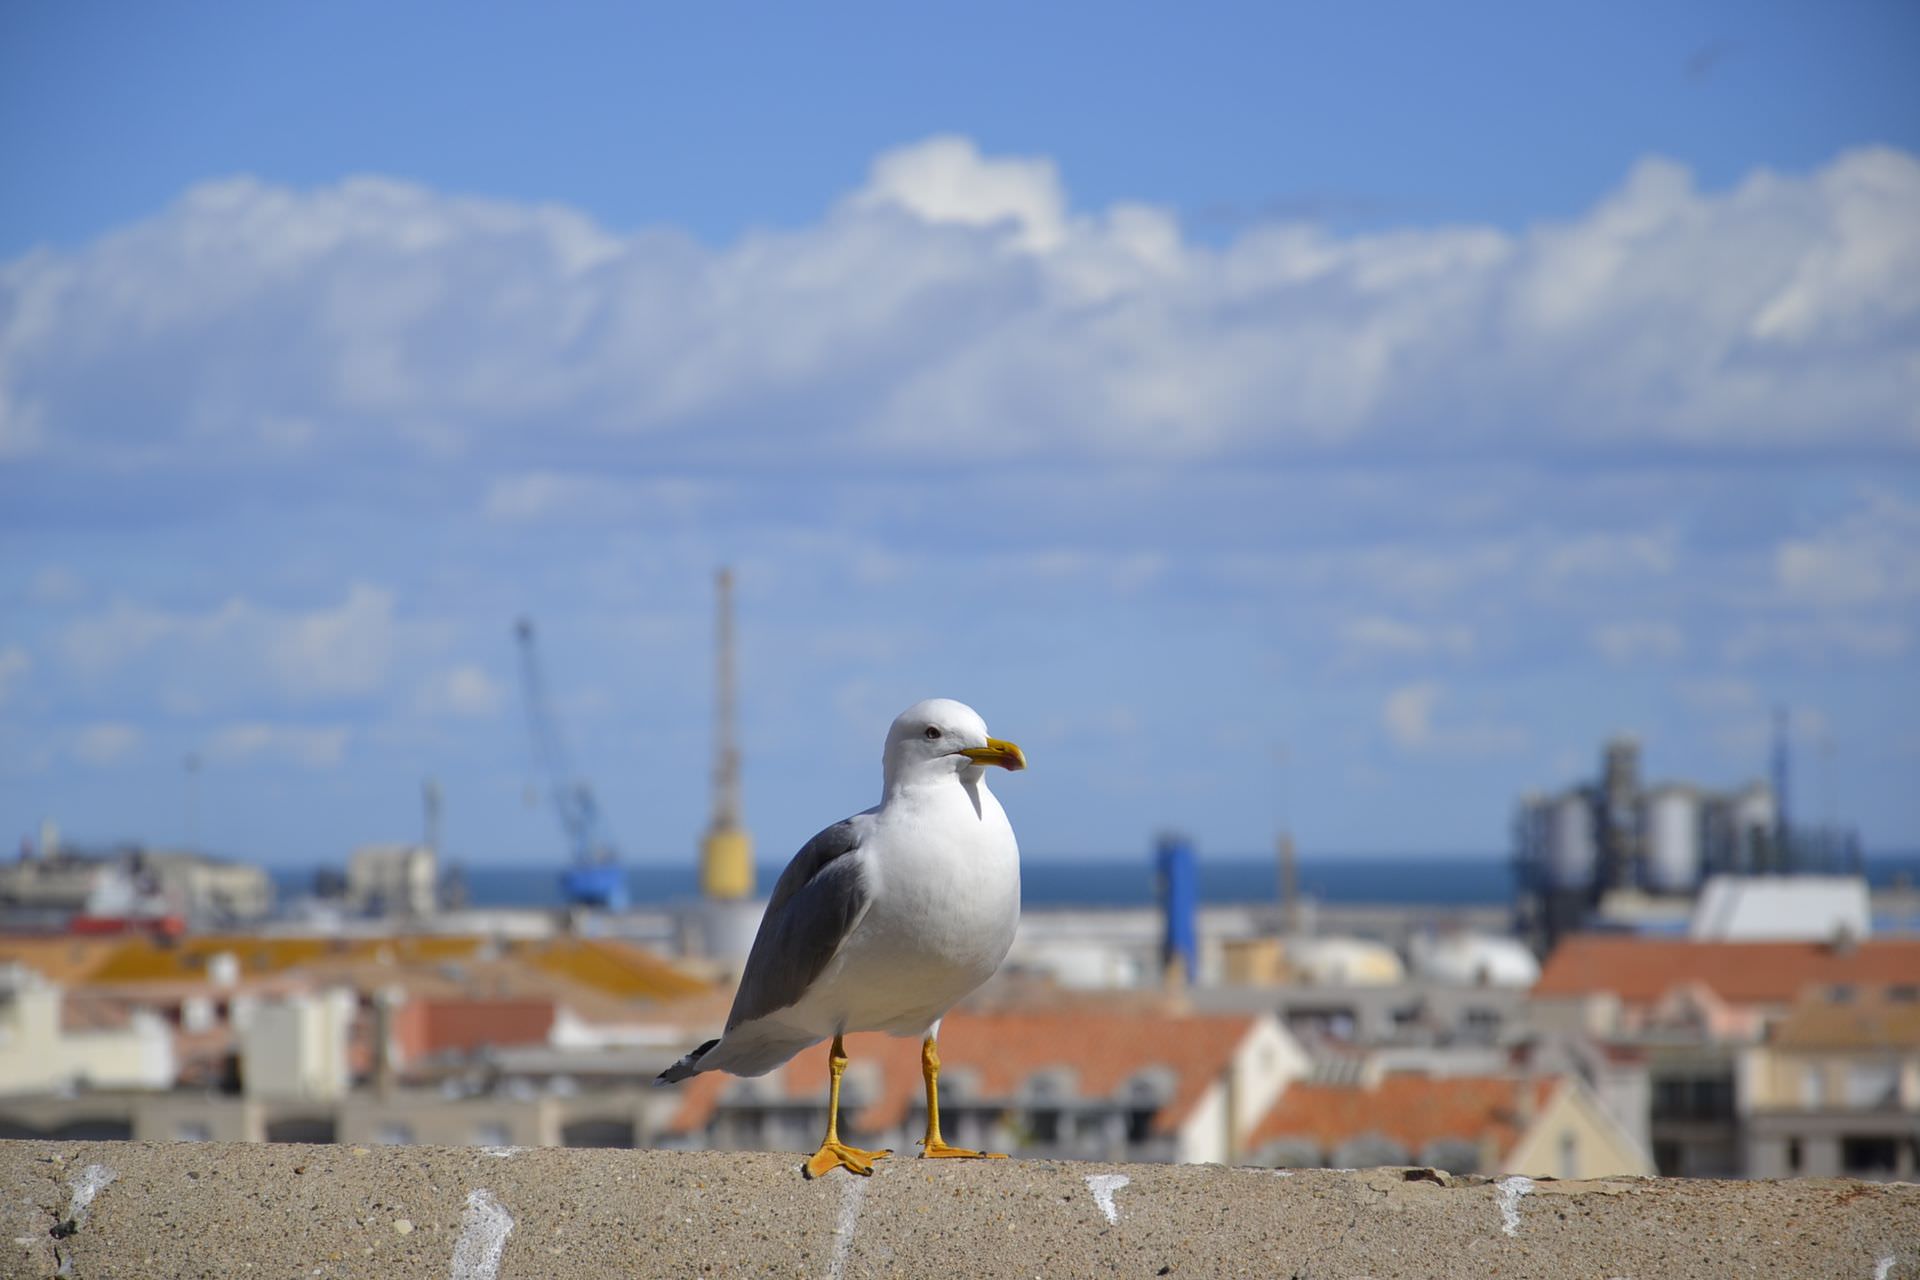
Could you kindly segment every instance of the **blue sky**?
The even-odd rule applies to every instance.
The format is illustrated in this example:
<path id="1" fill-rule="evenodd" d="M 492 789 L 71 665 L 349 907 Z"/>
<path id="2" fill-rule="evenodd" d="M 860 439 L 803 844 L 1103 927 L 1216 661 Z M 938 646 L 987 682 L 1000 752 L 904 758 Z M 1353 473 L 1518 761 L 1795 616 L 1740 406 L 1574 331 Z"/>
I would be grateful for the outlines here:
<path id="1" fill-rule="evenodd" d="M 1032 855 L 1125 854 L 1177 824 L 1215 853 L 1257 853 L 1287 821 L 1310 852 L 1501 849 L 1514 794 L 1580 777 L 1609 731 L 1638 732 L 1652 773 L 1726 784 L 1761 772 L 1769 707 L 1793 707 L 1803 813 L 1850 818 L 1878 848 L 1919 845 L 1920 441 L 1920 21 L 1911 5 L 1804 6 L 1352 7 L 722 8 L 355 6 L 10 7 L 0 54 L 0 546 L 0 821 L 21 835 L 51 816 L 76 838 L 183 838 L 185 755 L 202 756 L 199 835 L 217 850 L 303 863 L 416 831 L 420 778 L 441 779 L 450 848 L 477 861 L 559 857 L 552 821 L 532 807 L 509 624 L 534 614 L 573 745 L 622 843 L 646 861 L 686 857 L 705 818 L 711 569 L 739 566 L 748 816 L 770 857 L 873 796 L 885 720 L 920 695 L 961 696 L 1029 749 L 1035 768 L 1001 787 Z"/>

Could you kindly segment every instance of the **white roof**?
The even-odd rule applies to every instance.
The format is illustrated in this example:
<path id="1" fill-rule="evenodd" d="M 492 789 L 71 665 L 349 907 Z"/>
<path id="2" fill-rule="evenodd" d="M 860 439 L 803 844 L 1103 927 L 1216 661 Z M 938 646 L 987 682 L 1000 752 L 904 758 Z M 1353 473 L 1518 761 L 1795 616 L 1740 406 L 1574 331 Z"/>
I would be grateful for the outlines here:
<path id="1" fill-rule="evenodd" d="M 1719 876 L 1708 879 L 1697 900 L 1689 927 L 1690 939 L 1718 941 L 1825 941 L 1842 934 L 1861 940 L 1870 935 L 1870 900 L 1866 881 L 1860 877 L 1795 875 L 1767 876 Z"/>
<path id="2" fill-rule="evenodd" d="M 1458 932 L 1432 937 L 1417 935 L 1410 940 L 1409 949 L 1415 974 L 1428 980 L 1453 985 L 1480 985 L 1530 987 L 1539 979 L 1539 964 L 1530 951 L 1516 939 L 1485 934 Z"/>

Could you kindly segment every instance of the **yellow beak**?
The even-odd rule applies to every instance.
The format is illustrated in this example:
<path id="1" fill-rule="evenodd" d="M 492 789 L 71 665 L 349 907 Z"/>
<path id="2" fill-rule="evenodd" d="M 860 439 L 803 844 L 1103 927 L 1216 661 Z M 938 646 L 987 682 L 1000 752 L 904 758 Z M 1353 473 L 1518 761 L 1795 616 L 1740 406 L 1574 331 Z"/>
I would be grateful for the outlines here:
<path id="1" fill-rule="evenodd" d="M 1021 748 L 1012 742 L 989 738 L 985 747 L 963 749 L 961 753 L 977 764 L 997 764 L 1009 770 L 1018 770 L 1026 768 L 1026 759 Z"/>

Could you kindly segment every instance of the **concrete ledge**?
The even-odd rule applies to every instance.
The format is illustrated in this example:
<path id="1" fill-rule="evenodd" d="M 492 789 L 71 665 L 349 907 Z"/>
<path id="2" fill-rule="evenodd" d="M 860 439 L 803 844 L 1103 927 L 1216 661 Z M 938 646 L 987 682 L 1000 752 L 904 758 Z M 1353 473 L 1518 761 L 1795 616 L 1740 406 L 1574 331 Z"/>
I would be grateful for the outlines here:
<path id="1" fill-rule="evenodd" d="M 1920 1277 L 1920 1185 L 1824 1181 L 1748 1183 L 1639 1179 L 1570 1183 L 1454 1178 L 1424 1170 L 1276 1171 L 1198 1166 L 1109 1166 L 1052 1162 L 884 1162 L 870 1181 L 835 1173 L 818 1184 L 801 1180 L 797 1156 L 610 1150 L 112 1143 L 0 1142 L 0 1275 L 95 1278 L 364 1277 L 386 1280 L 530 1280 L 689 1276 L 974 1276 L 1521 1277 L 1813 1277 L 1868 1280 Z"/>

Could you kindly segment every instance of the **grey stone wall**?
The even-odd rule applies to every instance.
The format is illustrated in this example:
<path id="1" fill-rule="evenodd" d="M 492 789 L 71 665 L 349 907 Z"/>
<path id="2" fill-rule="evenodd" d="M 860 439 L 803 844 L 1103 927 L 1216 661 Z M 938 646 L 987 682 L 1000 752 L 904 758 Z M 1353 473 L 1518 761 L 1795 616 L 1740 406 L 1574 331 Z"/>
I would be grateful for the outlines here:
<path id="1" fill-rule="evenodd" d="M 922 1162 L 896 1155 L 866 1181 L 837 1172 L 820 1182 L 803 1181 L 792 1156 L 619 1150 L 113 1143 L 0 1142 L 0 1276 L 101 1278 L 278 1277 L 464 1280 L 701 1276 L 1186 1277 L 1643 1277 L 1808 1277 L 1873 1280 L 1920 1277 L 1920 1185 L 1823 1181 L 1752 1183 L 1628 1179 L 1581 1183 L 1455 1178 L 1425 1170 L 1297 1171 L 1029 1162 Z"/>

